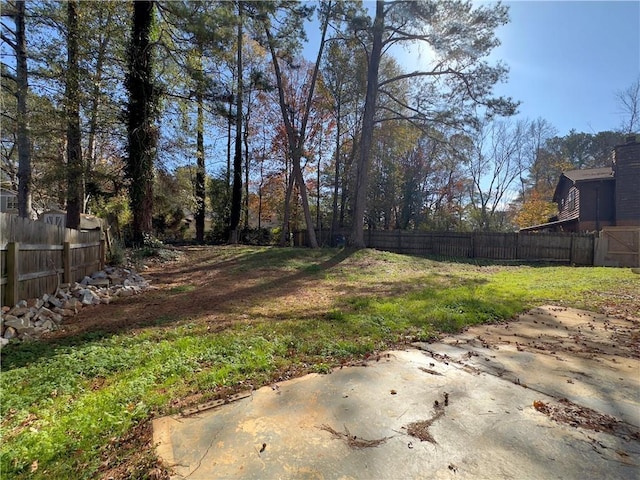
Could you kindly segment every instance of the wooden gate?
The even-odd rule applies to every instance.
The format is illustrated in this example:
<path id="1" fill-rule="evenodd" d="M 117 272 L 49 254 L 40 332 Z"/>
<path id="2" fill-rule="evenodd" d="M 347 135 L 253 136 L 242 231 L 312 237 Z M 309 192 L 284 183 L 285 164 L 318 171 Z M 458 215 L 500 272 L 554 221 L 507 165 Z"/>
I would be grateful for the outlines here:
<path id="1" fill-rule="evenodd" d="M 595 250 L 595 259 L 594 264 L 600 266 L 640 267 L 640 227 L 604 227 L 596 239 Z"/>

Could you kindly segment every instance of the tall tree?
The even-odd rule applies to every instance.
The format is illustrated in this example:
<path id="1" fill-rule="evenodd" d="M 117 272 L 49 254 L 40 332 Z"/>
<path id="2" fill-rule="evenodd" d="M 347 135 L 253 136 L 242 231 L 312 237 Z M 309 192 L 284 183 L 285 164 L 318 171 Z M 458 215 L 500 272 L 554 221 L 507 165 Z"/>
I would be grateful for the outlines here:
<path id="1" fill-rule="evenodd" d="M 321 24 L 321 34 L 317 57 L 307 85 L 307 97 L 304 104 L 299 124 L 295 125 L 293 120 L 294 108 L 287 100 L 285 96 L 285 83 L 280 65 L 280 57 L 277 51 L 277 38 L 273 33 L 270 24 L 265 21 L 264 28 L 267 39 L 268 47 L 271 54 L 278 92 L 278 97 L 290 153 L 293 177 L 298 187 L 301 199 L 305 219 L 308 243 L 311 248 L 317 248 L 318 244 L 315 233 L 314 224 L 309 205 L 307 190 L 302 171 L 301 162 L 305 149 L 305 143 L 308 133 L 307 128 L 313 104 L 315 90 L 324 49 L 326 35 L 329 23 L 334 13 L 332 0 L 321 4 L 320 14 Z M 294 27 L 300 29 L 302 21 L 310 15 L 311 11 L 303 6 L 288 10 L 290 13 L 288 27 L 279 33 L 281 37 Z M 290 51 L 285 53 L 290 56 Z"/>
<path id="2" fill-rule="evenodd" d="M 338 24 L 339 30 L 335 31 L 329 41 L 322 70 L 323 84 L 333 99 L 332 111 L 335 121 L 335 141 L 333 165 L 333 177 L 330 181 L 333 187 L 331 233 L 344 226 L 347 200 L 352 186 L 350 167 L 360 144 L 354 139 L 359 135 L 363 112 L 363 100 L 366 89 L 367 57 L 365 51 L 359 47 L 359 39 L 351 34 L 349 22 L 343 21 Z M 344 19 L 359 18 L 365 14 L 353 3 L 337 4 L 338 8 L 343 8 Z"/>
<path id="3" fill-rule="evenodd" d="M 15 27 L 13 39 L 8 37 L 4 31 L 6 27 L 3 22 L 2 41 L 9 45 L 15 54 L 16 62 L 15 76 L 3 67 L 2 75 L 9 77 L 16 82 L 15 94 L 17 101 L 17 116 L 16 120 L 17 134 L 18 169 L 17 173 L 18 183 L 18 208 L 19 216 L 27 218 L 31 215 L 31 188 L 32 177 L 30 137 L 30 126 L 27 105 L 27 96 L 29 90 L 27 56 L 25 0 L 17 0 L 13 2 L 8 2 L 2 15 L 4 16 L 13 17 Z M 8 27 L 6 31 L 12 31 Z"/>
<path id="4" fill-rule="evenodd" d="M 357 164 L 351 240 L 352 245 L 359 248 L 365 248 L 364 235 L 364 221 L 368 189 L 371 148 L 372 150 L 376 105 L 379 85 L 378 77 L 383 45 L 383 38 L 385 27 L 385 1 L 377 0 L 375 17 L 372 28 L 372 44 L 367 73 L 367 86 L 360 144 L 360 152 Z"/>
<path id="5" fill-rule="evenodd" d="M 236 129 L 235 148 L 233 164 L 233 173 L 231 203 L 230 230 L 230 243 L 238 243 L 238 229 L 240 221 L 242 206 L 242 128 L 243 124 L 242 120 L 243 108 L 243 54 L 242 50 L 243 38 L 243 15 L 244 1 L 239 1 L 237 6 L 238 10 L 237 37 L 237 56 L 236 65 L 237 77 L 235 125 Z"/>
<path id="6" fill-rule="evenodd" d="M 196 241 L 200 243 L 204 243 L 205 217 L 205 209 L 206 191 L 205 182 L 206 176 L 205 159 L 204 136 L 204 86 L 202 80 L 199 80 L 196 89 L 197 118 L 196 147 L 196 159 L 197 163 L 196 168 L 195 191 L 196 205 L 195 217 Z M 202 69 L 202 48 L 198 44 L 196 56 L 199 65 Z"/>
<path id="7" fill-rule="evenodd" d="M 493 121 L 484 123 L 475 136 L 470 138 L 469 149 L 464 155 L 469 175 L 472 181 L 469 192 L 470 206 L 473 213 L 472 220 L 472 228 L 486 231 L 498 229 L 502 226 L 503 219 L 500 213 L 506 210 L 506 205 L 515 193 L 513 189 L 515 183 L 525 166 L 523 159 L 528 125 L 524 122 Z"/>
<path id="8" fill-rule="evenodd" d="M 206 135 L 207 121 L 211 119 L 207 114 L 222 116 L 227 120 L 226 102 L 232 101 L 232 85 L 226 85 L 219 66 L 232 57 L 230 45 L 237 21 L 233 4 L 229 2 L 191 2 L 183 0 L 158 4 L 160 15 L 159 27 L 161 44 L 167 53 L 162 64 L 166 87 L 165 97 L 172 110 L 169 116 L 178 120 L 169 134 L 165 134 L 164 142 L 178 155 L 190 157 L 195 142 L 195 175 L 193 179 L 193 193 L 195 197 L 195 208 L 194 215 L 197 242 L 204 242 L 206 195 Z M 193 112 L 195 106 L 195 119 Z"/>
<path id="9" fill-rule="evenodd" d="M 494 36 L 495 29 L 508 21 L 507 8 L 501 5 L 472 8 L 471 2 L 447 1 L 392 2 L 377 0 L 374 21 L 370 29 L 371 41 L 367 79 L 367 90 L 356 177 L 356 190 L 354 203 L 351 242 L 355 247 L 364 247 L 364 219 L 368 186 L 372 140 L 376 118 L 378 94 L 386 95 L 397 103 L 397 109 L 385 108 L 386 118 L 407 118 L 416 123 L 437 123 L 462 126 L 472 120 L 473 110 L 476 105 L 481 105 L 491 114 L 495 113 L 508 115 L 515 112 L 515 104 L 508 99 L 492 97 L 492 86 L 506 77 L 507 69 L 501 63 L 491 66 L 481 59 L 500 43 Z M 378 78 L 381 56 L 395 45 L 407 46 L 413 43 L 427 44 L 434 52 L 432 68 L 397 75 L 387 78 Z M 423 83 L 410 103 L 396 97 L 386 88 L 396 82 L 408 79 L 418 79 Z M 438 86 L 434 80 L 441 79 Z"/>
<path id="10" fill-rule="evenodd" d="M 640 132 L 640 75 L 630 86 L 623 90 L 616 92 L 616 97 L 621 113 L 622 117 L 621 129 L 623 133 L 628 134 L 636 133 Z"/>
<path id="11" fill-rule="evenodd" d="M 78 229 L 80 225 L 80 216 L 83 210 L 84 198 L 83 179 L 85 171 L 82 159 L 82 148 L 80 124 L 80 101 L 78 53 L 78 0 L 69 0 L 67 4 L 67 29 L 67 65 L 65 99 L 65 107 L 67 126 L 67 207 L 66 224 L 67 228 Z"/>
<path id="12" fill-rule="evenodd" d="M 133 213 L 132 230 L 134 242 L 142 243 L 144 233 L 152 232 L 153 190 L 154 162 L 156 155 L 157 137 L 156 122 L 158 93 L 153 81 L 153 57 L 151 37 L 154 20 L 154 10 L 155 0 L 141 0 L 134 3 L 131 41 L 129 51 L 129 70 L 127 76 L 127 88 L 129 93 L 128 116 L 128 146 L 127 175 L 130 181 L 129 187 L 130 207 Z"/>

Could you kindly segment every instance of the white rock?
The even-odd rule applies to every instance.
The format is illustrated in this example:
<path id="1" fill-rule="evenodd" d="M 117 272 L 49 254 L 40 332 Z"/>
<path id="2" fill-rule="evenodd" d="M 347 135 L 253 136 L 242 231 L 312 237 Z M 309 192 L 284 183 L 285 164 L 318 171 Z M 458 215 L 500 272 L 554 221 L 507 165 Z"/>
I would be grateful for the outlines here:
<path id="1" fill-rule="evenodd" d="M 58 326 L 51 319 L 47 319 L 42 323 L 41 327 L 46 330 L 57 330 L 58 328 Z"/>
<path id="2" fill-rule="evenodd" d="M 63 316 L 64 317 L 70 317 L 74 316 L 77 312 L 71 309 L 60 308 L 56 308 L 55 307 L 54 312 Z"/>
<path id="3" fill-rule="evenodd" d="M 131 287 L 124 287 L 122 288 L 116 292 L 116 296 L 122 297 L 126 297 L 134 295 L 135 293 L 134 289 Z"/>
<path id="4" fill-rule="evenodd" d="M 82 304 L 85 305 L 100 304 L 100 297 L 91 289 L 87 288 L 79 292 L 80 294 L 79 298 Z"/>
<path id="5" fill-rule="evenodd" d="M 63 304 L 59 299 L 52 297 L 50 297 L 48 302 L 51 306 L 60 308 Z"/>
<path id="6" fill-rule="evenodd" d="M 12 315 L 8 313 L 4 315 L 3 316 L 3 323 L 8 320 L 16 320 L 19 318 L 14 315 Z"/>
<path id="7" fill-rule="evenodd" d="M 54 312 L 49 309 L 45 307 L 43 307 L 38 310 L 37 318 L 49 318 L 52 316 Z"/>
<path id="8" fill-rule="evenodd" d="M 63 290 L 59 290 L 58 295 L 57 293 L 57 298 L 63 301 L 65 301 L 72 297 L 72 296 Z"/>
<path id="9" fill-rule="evenodd" d="M 4 332 L 2 337 L 8 340 L 12 338 L 16 338 L 17 336 L 17 332 L 15 328 L 11 327 L 7 327 Z"/>
<path id="10" fill-rule="evenodd" d="M 30 311 L 29 307 L 25 306 L 23 307 L 19 307 L 17 306 L 13 308 L 8 312 L 8 315 L 16 316 L 17 317 L 25 315 L 26 313 Z"/>
<path id="11" fill-rule="evenodd" d="M 12 327 L 7 327 L 4 332 L 2 336 L 4 338 L 8 340 L 13 338 L 17 338 L 18 337 L 18 333 L 16 329 Z"/>

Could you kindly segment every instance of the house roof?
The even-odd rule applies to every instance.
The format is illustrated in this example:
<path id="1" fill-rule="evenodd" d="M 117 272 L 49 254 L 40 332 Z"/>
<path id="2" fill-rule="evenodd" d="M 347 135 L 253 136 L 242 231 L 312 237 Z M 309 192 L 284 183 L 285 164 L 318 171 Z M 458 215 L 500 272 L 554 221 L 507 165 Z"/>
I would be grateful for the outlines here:
<path id="1" fill-rule="evenodd" d="M 554 221 L 549 222 L 542 224 L 522 228 L 518 231 L 522 232 L 542 230 L 549 228 L 565 225 L 570 225 L 568 224 L 574 223 L 578 221 L 578 217 L 573 217 L 573 218 Z"/>
<path id="2" fill-rule="evenodd" d="M 612 167 L 604 167 L 602 168 L 597 168 L 581 170 L 574 170 L 563 172 L 563 175 L 574 182 L 582 181 L 595 180 L 614 179 L 614 173 Z"/>
<path id="3" fill-rule="evenodd" d="M 5 196 L 17 196 L 17 191 L 16 191 L 2 187 L 0 187 L 0 195 Z"/>
<path id="4" fill-rule="evenodd" d="M 561 189 L 564 183 L 568 181 L 574 185 L 579 182 L 613 180 L 616 178 L 612 167 L 601 167 L 603 168 L 598 168 L 578 170 L 574 170 L 563 172 L 556 186 L 553 197 L 553 202 L 558 202 Z"/>

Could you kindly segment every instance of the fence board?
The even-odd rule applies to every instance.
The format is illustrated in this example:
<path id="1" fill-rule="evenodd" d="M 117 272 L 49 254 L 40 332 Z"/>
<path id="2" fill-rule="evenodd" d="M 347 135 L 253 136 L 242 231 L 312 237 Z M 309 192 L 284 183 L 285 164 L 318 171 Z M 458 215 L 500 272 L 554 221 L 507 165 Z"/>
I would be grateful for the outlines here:
<path id="1" fill-rule="evenodd" d="M 508 261 L 538 261 L 572 263 L 578 265 L 593 265 L 594 253 L 594 235 L 578 233 L 517 232 L 509 233 L 485 232 L 433 232 L 368 230 L 365 234 L 367 247 L 399 253 L 418 255 L 434 255 L 453 258 L 477 258 Z M 306 244 L 306 232 L 298 232 L 302 235 L 296 235 L 300 245 Z M 342 232 L 335 232 L 333 236 L 346 234 Z"/>
<path id="2" fill-rule="evenodd" d="M 2 290 L 0 297 L 3 305 L 14 305 L 18 299 L 38 298 L 45 293 L 53 293 L 61 281 L 77 281 L 103 267 L 103 251 L 102 232 L 98 231 L 83 232 L 21 218 L 14 215 L 0 214 L 0 283 Z"/>

